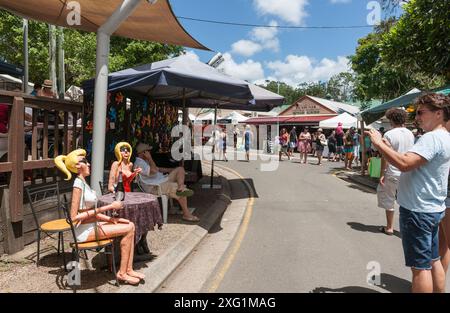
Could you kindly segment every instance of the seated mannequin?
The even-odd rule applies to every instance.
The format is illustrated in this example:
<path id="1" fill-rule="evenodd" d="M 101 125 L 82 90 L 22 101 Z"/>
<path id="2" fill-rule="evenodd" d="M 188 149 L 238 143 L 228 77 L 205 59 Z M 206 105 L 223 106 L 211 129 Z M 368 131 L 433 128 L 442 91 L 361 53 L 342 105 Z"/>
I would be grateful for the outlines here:
<path id="1" fill-rule="evenodd" d="M 115 147 L 115 153 L 117 160 L 112 164 L 108 183 L 108 190 L 113 193 L 115 192 L 115 188 L 119 179 L 119 175 L 121 174 L 125 192 L 131 192 L 131 184 L 136 175 L 141 172 L 141 168 L 137 168 L 133 171 L 133 164 L 130 160 L 132 153 L 132 149 L 130 145 L 126 142 L 119 142 Z"/>
<path id="2" fill-rule="evenodd" d="M 128 220 L 121 218 L 116 218 L 108 216 L 102 213 L 111 210 L 123 209 L 123 202 L 115 201 L 111 204 L 96 209 L 97 198 L 96 194 L 86 182 L 86 177 L 90 175 L 90 166 L 85 157 L 87 151 L 80 149 L 73 151 L 67 155 L 61 155 L 55 158 L 55 164 L 61 171 L 67 175 L 66 180 L 70 180 L 73 173 L 77 174 L 73 187 L 70 215 L 72 220 L 75 225 L 75 233 L 78 242 L 85 242 L 122 237 L 120 241 L 121 253 L 121 258 L 120 267 L 117 276 L 118 281 L 135 285 L 145 278 L 144 275 L 133 270 L 133 254 L 135 227 L 133 223 Z"/>

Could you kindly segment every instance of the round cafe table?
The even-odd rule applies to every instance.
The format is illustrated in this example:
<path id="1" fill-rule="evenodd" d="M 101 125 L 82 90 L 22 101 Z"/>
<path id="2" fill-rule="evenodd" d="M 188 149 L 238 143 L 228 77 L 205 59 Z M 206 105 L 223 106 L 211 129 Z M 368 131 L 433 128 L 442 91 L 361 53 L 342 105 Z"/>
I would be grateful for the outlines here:
<path id="1" fill-rule="evenodd" d="M 156 225 L 161 229 L 163 224 L 159 203 L 157 197 L 151 194 L 139 192 L 127 192 L 125 195 L 124 208 L 116 211 L 119 217 L 127 219 L 135 224 L 135 243 L 137 244 L 142 235 L 146 234 L 149 230 L 154 230 Z M 98 200 L 98 207 L 110 204 L 115 200 L 114 196 L 111 192 L 110 194 L 102 195 Z"/>

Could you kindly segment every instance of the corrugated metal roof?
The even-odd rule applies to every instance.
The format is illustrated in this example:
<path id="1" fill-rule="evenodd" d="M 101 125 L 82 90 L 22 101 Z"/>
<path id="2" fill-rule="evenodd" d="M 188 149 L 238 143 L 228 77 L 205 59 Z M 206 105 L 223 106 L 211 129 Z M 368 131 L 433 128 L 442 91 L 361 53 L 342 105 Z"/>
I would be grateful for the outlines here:
<path id="1" fill-rule="evenodd" d="M 245 122 L 247 124 L 273 124 L 282 123 L 280 124 L 287 123 L 314 123 L 318 122 L 335 117 L 335 114 L 328 115 L 301 115 L 289 116 L 267 117 L 260 117 L 247 119 Z"/>
<path id="2" fill-rule="evenodd" d="M 340 114 L 346 112 L 352 114 L 356 114 L 360 111 L 358 107 L 354 106 L 348 104 L 326 99 L 310 96 L 306 96 L 328 108 Z"/>

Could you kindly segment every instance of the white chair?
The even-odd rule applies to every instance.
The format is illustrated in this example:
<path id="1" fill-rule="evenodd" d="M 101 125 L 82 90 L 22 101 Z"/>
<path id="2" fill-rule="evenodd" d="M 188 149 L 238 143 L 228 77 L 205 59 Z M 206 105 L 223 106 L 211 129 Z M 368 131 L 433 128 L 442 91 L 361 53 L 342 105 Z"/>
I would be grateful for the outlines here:
<path id="1" fill-rule="evenodd" d="M 170 200 L 170 204 L 172 207 L 172 199 L 170 198 L 166 195 L 162 193 L 161 185 L 159 184 L 145 184 L 155 190 L 155 192 L 151 194 L 153 194 L 160 198 L 161 198 L 162 207 L 163 215 L 163 224 L 167 224 L 168 213 L 169 205 L 169 198 Z M 142 192 L 146 192 L 146 191 L 141 185 L 141 181 L 139 178 L 135 180 L 138 187 Z"/>

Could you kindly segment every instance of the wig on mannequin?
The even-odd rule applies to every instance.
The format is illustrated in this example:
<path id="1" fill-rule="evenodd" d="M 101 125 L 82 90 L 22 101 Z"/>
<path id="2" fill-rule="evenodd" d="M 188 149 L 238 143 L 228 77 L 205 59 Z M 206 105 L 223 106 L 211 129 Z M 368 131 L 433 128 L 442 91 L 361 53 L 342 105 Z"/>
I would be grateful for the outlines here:
<path id="1" fill-rule="evenodd" d="M 73 177 L 71 173 L 78 173 L 77 165 L 79 161 L 79 156 L 85 157 L 87 152 L 83 149 L 78 149 L 71 152 L 67 155 L 63 155 L 57 156 L 54 160 L 56 166 L 68 177 L 64 180 L 69 180 Z"/>
<path id="2" fill-rule="evenodd" d="M 120 143 L 116 144 L 115 149 L 114 148 L 116 158 L 119 163 L 123 162 L 122 161 L 122 156 L 120 150 L 122 147 L 126 147 L 129 151 L 129 160 L 131 159 L 132 151 L 132 149 L 129 143 L 125 142 L 118 142 Z"/>

